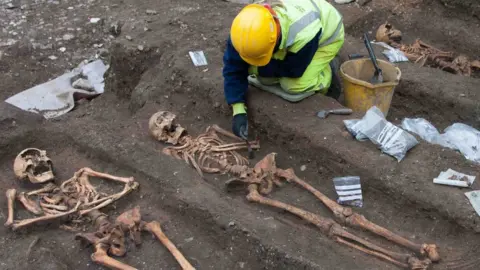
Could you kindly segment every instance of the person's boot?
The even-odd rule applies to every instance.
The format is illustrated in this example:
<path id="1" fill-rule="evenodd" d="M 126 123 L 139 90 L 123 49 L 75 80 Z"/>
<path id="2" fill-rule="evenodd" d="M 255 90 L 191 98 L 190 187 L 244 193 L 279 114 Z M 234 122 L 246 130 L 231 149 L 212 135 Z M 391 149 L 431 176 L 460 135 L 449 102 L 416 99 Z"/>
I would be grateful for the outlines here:
<path id="1" fill-rule="evenodd" d="M 336 56 L 329 64 L 331 68 L 332 72 L 332 77 L 331 84 L 328 90 L 326 95 L 335 99 L 338 100 L 341 94 L 341 82 L 339 73 L 340 65 L 340 60 L 339 56 Z"/>

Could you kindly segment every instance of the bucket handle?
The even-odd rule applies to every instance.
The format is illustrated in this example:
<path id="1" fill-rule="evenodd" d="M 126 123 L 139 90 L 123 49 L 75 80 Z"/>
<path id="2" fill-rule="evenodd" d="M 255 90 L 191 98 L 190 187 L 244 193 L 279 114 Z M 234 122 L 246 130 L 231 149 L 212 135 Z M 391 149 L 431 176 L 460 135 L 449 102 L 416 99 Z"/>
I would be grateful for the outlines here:
<path id="1" fill-rule="evenodd" d="M 400 80 L 401 76 L 401 71 L 398 67 L 394 67 L 396 68 L 397 77 L 396 78 L 396 79 L 397 84 Z"/>

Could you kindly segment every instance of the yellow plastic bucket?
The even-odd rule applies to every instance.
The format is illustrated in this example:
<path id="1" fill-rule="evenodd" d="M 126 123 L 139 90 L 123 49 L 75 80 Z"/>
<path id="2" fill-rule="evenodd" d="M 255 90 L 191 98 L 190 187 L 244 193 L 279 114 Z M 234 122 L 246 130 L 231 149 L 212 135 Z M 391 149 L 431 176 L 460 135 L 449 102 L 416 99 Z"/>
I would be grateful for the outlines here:
<path id="1" fill-rule="evenodd" d="M 368 58 L 364 58 L 362 59 L 357 59 L 344 62 L 340 68 L 340 73 L 343 80 L 345 101 L 345 105 L 355 111 L 364 113 L 373 106 L 376 106 L 387 116 L 391 103 L 395 88 L 400 81 L 401 73 L 400 69 L 387 61 L 377 60 L 380 68 L 382 68 L 384 83 L 372 85 L 369 81 L 373 77 L 375 69 L 370 59 Z"/>

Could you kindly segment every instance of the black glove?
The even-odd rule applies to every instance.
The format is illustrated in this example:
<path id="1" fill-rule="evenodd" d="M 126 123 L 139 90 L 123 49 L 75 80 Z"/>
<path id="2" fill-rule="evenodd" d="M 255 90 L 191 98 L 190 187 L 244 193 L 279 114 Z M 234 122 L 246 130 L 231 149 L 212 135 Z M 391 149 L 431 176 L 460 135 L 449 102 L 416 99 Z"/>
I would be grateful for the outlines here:
<path id="1" fill-rule="evenodd" d="M 247 140 L 248 136 L 248 123 L 247 114 L 238 114 L 233 117 L 232 126 L 232 130 L 235 135 L 245 140 Z"/>

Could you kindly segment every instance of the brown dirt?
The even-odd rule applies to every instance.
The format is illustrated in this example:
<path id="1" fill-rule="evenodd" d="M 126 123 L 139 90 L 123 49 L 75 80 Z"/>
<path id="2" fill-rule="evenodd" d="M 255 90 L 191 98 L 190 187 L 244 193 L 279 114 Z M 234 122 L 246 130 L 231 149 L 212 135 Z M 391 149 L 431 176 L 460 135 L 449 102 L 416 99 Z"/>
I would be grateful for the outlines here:
<path id="1" fill-rule="evenodd" d="M 45 121 L 4 104 L 0 104 L 0 192 L 12 187 L 28 189 L 13 179 L 12 160 L 21 149 L 32 146 L 46 149 L 54 162 L 58 179 L 66 179 L 84 165 L 117 175 L 134 176 L 142 188 L 105 210 L 112 218 L 135 205 L 141 205 L 145 220 L 161 220 L 166 233 L 198 269 L 397 269 L 391 265 L 335 243 L 304 222 L 285 213 L 245 202 L 245 193 L 226 193 L 223 186 L 226 176 L 212 176 L 202 180 L 184 163 L 160 154 L 161 145 L 150 138 L 147 132 L 148 117 L 158 110 L 170 110 L 178 114 L 180 122 L 193 134 L 198 134 L 209 124 L 230 125 L 230 113 L 223 101 L 221 70 L 224 44 L 230 22 L 241 6 L 223 1 L 141 1 L 125 0 L 115 4 L 101 0 L 85 3 L 81 1 L 43 1 L 20 8 L 0 10 L 0 24 L 7 30 L 0 34 L 2 43 L 12 37 L 18 43 L 0 47 L 0 77 L 3 87 L 0 97 L 4 99 L 22 90 L 56 76 L 99 51 L 93 44 L 101 44 L 109 50 L 111 68 L 107 77 L 107 94 L 79 105 L 73 112 L 52 121 Z M 339 106 L 334 100 L 317 96 L 295 105 L 274 99 L 270 95 L 251 89 L 250 109 L 262 143 L 257 159 L 270 152 L 278 152 L 280 167 L 293 167 L 300 175 L 330 197 L 335 198 L 331 179 L 336 176 L 354 174 L 362 176 L 366 206 L 357 210 L 372 220 L 418 242 L 435 242 L 440 246 L 444 260 L 433 269 L 449 269 L 449 263 L 465 260 L 470 264 L 459 269 L 475 269 L 478 246 L 479 219 L 463 195 L 464 190 L 432 186 L 431 179 L 449 166 L 466 173 L 477 174 L 479 166 L 468 162 L 458 153 L 423 143 L 411 151 L 401 164 L 379 153 L 372 144 L 353 141 L 345 132 L 340 118 L 334 117 L 321 121 L 313 117 L 315 110 Z M 388 19 L 404 32 L 407 40 L 419 37 L 436 46 L 475 57 L 479 44 L 478 19 L 444 7 L 436 1 L 404 1 L 383 0 L 371 2 L 365 6 L 347 5 L 338 7 L 344 16 L 348 36 L 342 57 L 354 52 L 365 52 L 358 37 L 365 31 L 373 31 L 377 25 Z M 458 120 L 480 128 L 478 79 L 451 75 L 438 70 L 402 64 L 403 80 L 397 89 L 389 119 L 396 123 L 405 117 L 424 116 L 441 129 Z M 58 223 L 35 227 L 16 233 L 0 228 L 0 267 L 7 269 L 100 269 L 88 259 L 91 251 L 73 240 L 73 234 L 58 229 Z M 145 233 L 143 246 L 137 248 L 130 244 L 127 256 L 121 260 L 141 269 L 174 269 L 178 265 L 165 249 Z M 326 216 L 332 215 L 311 196 L 290 184 L 271 195 Z M 208 68 L 194 68 L 188 56 L 189 50 L 205 50 L 209 63 Z M 116 38 L 109 36 L 110 23 L 123 22 L 122 34 Z M 406 251 L 369 234 L 351 230 L 395 250 Z M 36 236 L 41 238 L 28 258 L 25 252 Z M 6 198 L 0 195 L 1 216 L 6 217 Z M 99 25 L 87 24 L 89 17 L 100 17 L 105 20 Z M 76 33 L 73 40 L 54 40 L 70 32 Z M 155 9 L 159 15 L 146 15 L 146 9 Z M 66 47 L 66 54 L 59 53 L 59 47 Z M 49 60 L 50 55 L 58 55 L 58 60 Z M 433 23 L 424 23 L 427 15 Z M 36 42 L 48 47 L 43 50 Z M 308 169 L 300 173 L 302 165 Z"/>

